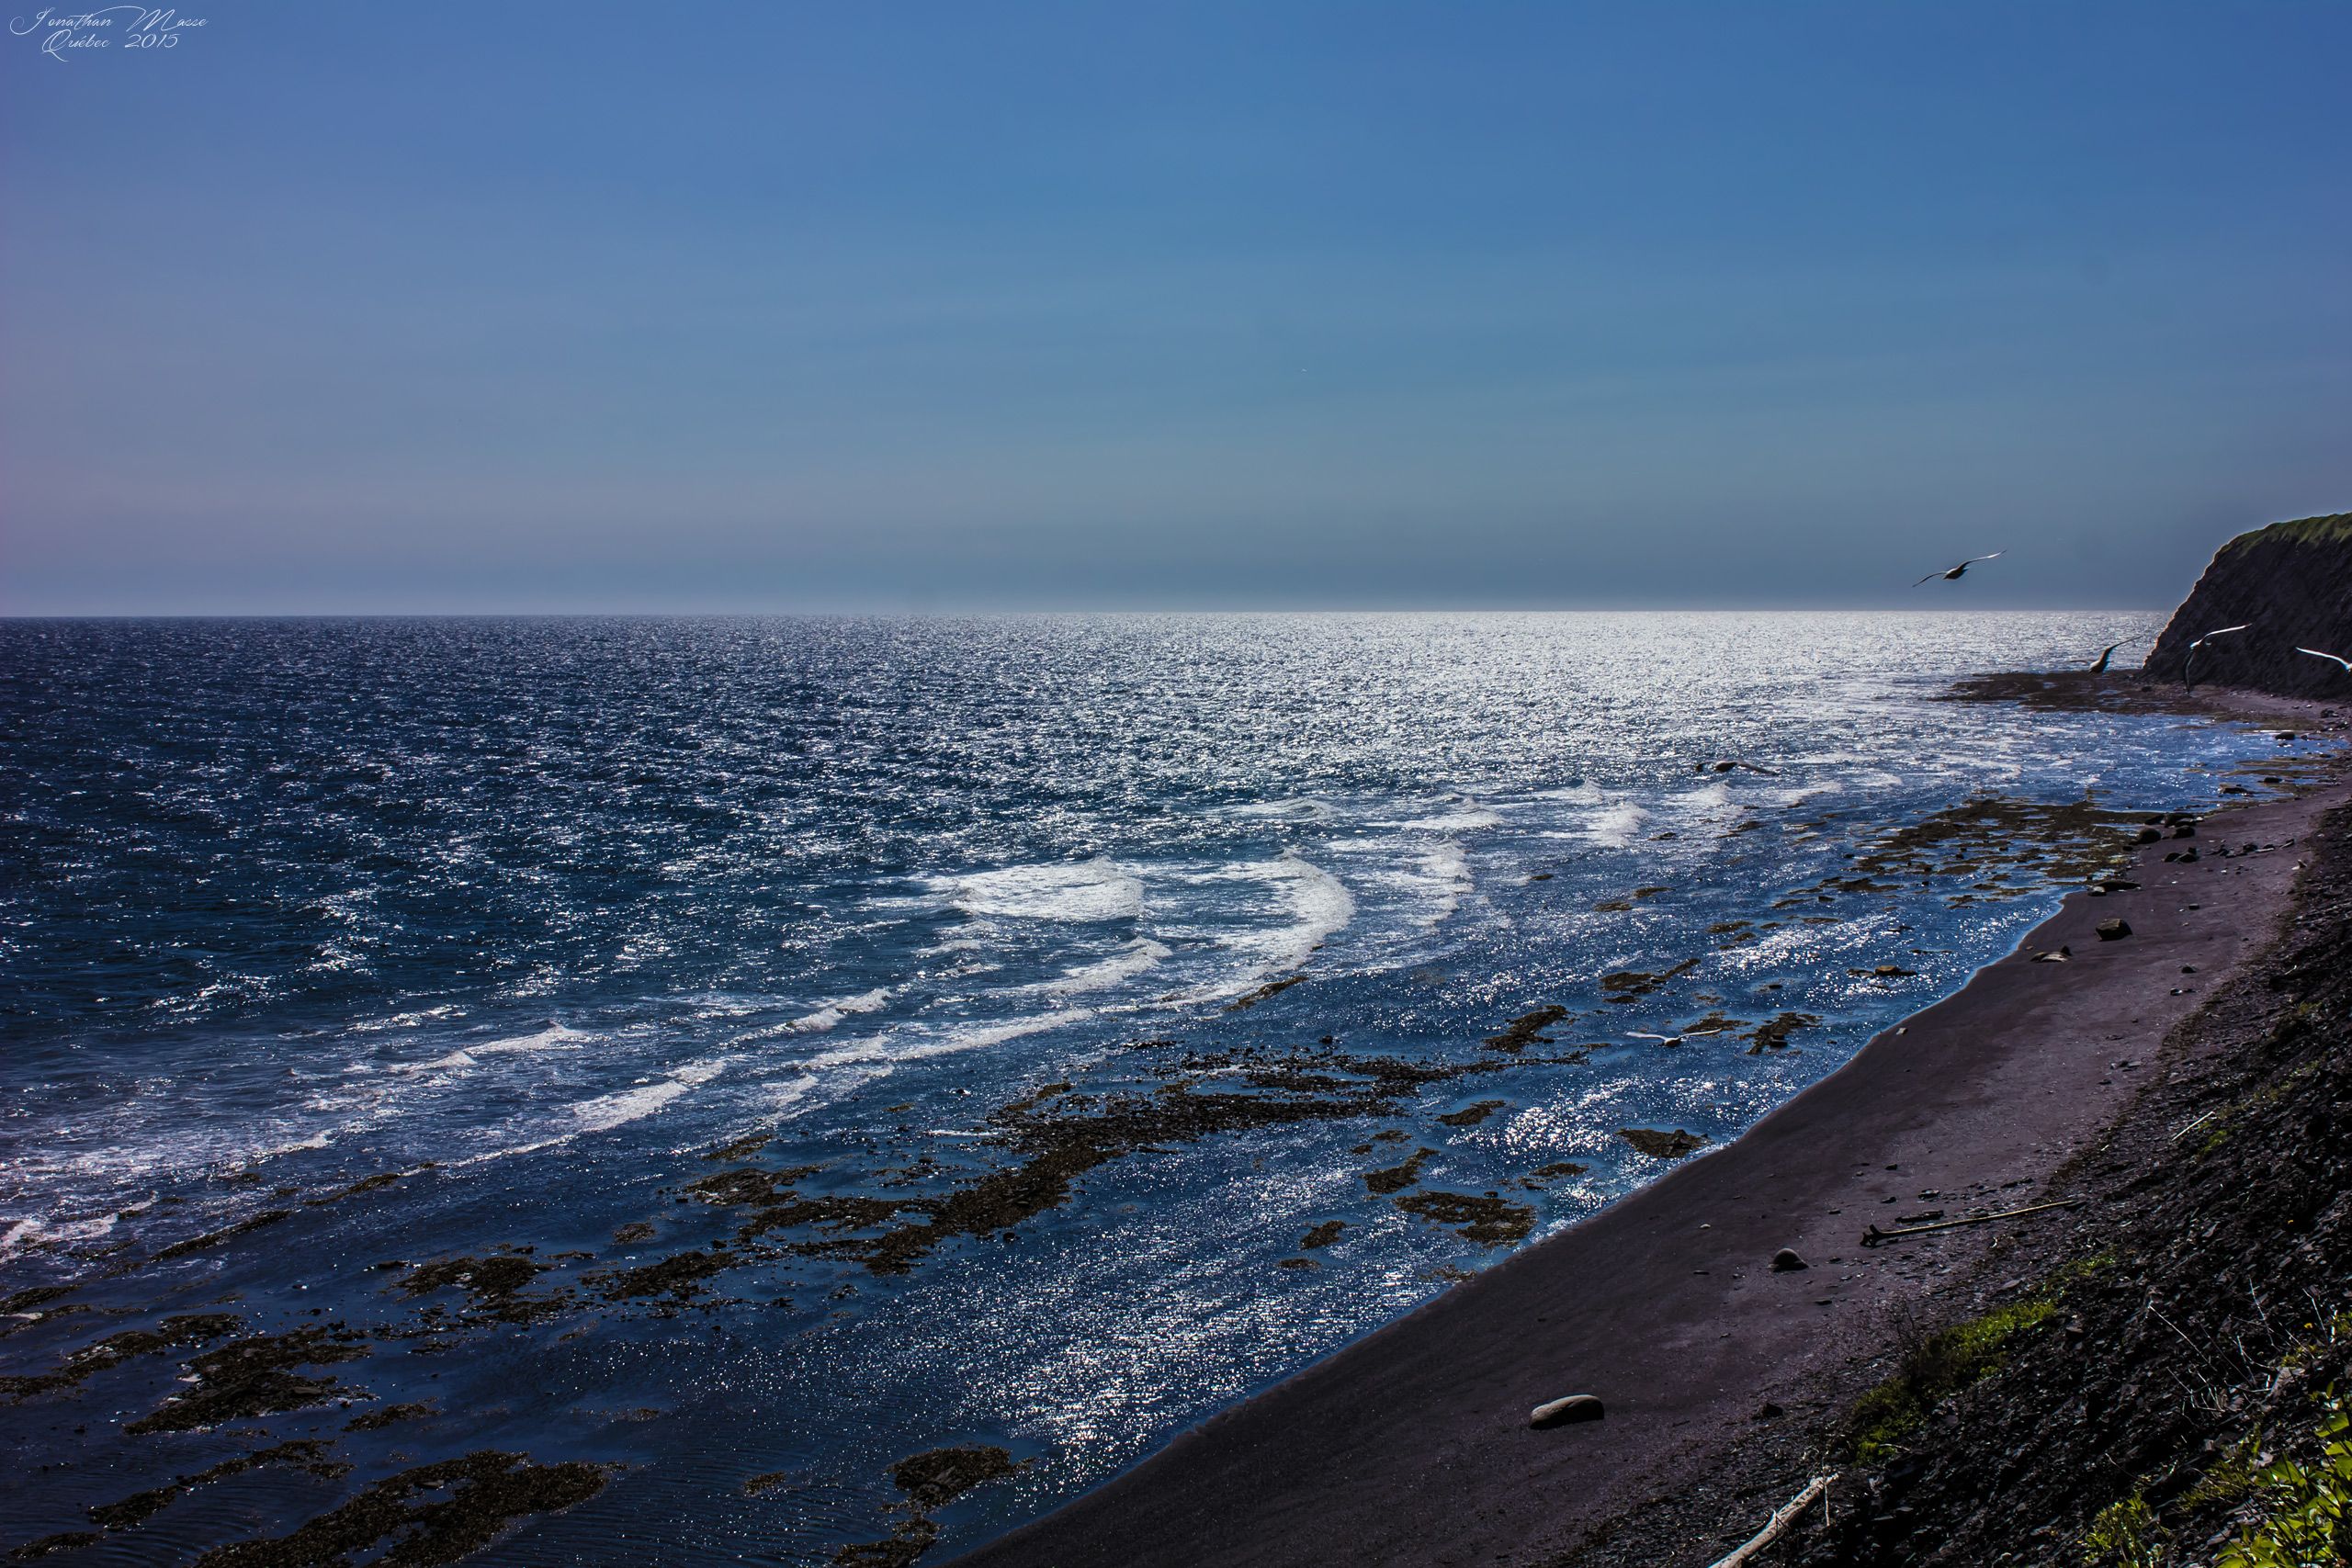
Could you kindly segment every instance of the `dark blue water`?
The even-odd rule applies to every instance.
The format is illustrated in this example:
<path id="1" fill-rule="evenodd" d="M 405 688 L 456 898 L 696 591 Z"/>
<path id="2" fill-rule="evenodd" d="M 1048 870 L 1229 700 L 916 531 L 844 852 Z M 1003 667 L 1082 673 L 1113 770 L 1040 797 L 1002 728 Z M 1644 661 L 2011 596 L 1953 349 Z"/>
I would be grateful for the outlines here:
<path id="1" fill-rule="evenodd" d="M 0 1354 L 9 1384 L 4 1547 L 59 1530 L 97 1534 L 71 1562 L 169 1562 L 289 1530 L 389 1475 L 485 1449 L 608 1467 L 596 1495 L 498 1537 L 494 1561 L 821 1562 L 922 1519 L 939 1558 L 1102 1480 L 1182 1428 L 1666 1168 L 1619 1130 L 1683 1131 L 1717 1145 L 2014 942 L 2116 828 L 2034 807 L 2201 806 L 2262 739 L 2172 717 L 2040 714 L 1932 700 L 1960 672 L 2078 663 L 2153 615 L 1124 616 L 1030 619 L 18 623 L 0 625 L 0 1266 L 14 1301 Z M 291 1374 L 340 1381 L 193 1430 L 146 1430 L 209 1341 L 71 1359 L 78 1348 L 198 1311 L 232 1314 L 237 1343 L 329 1326 L 353 1356 Z M 972 1443 L 1002 1448 L 1019 1472 L 917 1509 L 888 1471 L 906 1455 Z M 86 1510 L 273 1445 L 310 1438 L 337 1477 L 277 1463 L 222 1477 L 103 1530 Z M 1909 851 L 1901 874 L 1853 874 L 1889 831 L 1977 800 L 1982 846 Z M 1515 1054 L 1484 1043 L 1544 1005 L 1568 1013 Z M 503 1258 L 504 1296 L 428 1266 Z M 431 1408 L 355 1432 L 355 1417 L 413 1404 Z"/>

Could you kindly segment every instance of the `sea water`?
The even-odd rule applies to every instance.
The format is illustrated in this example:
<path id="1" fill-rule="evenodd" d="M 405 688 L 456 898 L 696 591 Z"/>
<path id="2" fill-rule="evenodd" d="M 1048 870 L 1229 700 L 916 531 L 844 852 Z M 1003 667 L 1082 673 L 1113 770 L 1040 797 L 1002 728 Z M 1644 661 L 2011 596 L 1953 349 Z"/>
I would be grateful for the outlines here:
<path id="1" fill-rule="evenodd" d="M 92 1526 L 85 1510 L 276 1443 L 312 1437 L 344 1477 L 275 1465 L 212 1482 L 88 1545 L 87 1561 L 163 1562 L 286 1532 L 383 1477 L 483 1449 L 605 1466 L 603 1490 L 564 1513 L 522 1516 L 495 1561 L 823 1562 L 921 1521 L 934 1561 L 1040 1513 L 1138 1461 L 1176 1433 L 1667 1170 L 1625 1128 L 1722 1143 L 2015 943 L 2071 881 L 2015 822 L 2021 807 L 2200 808 L 2270 739 L 2179 716 L 2041 711 L 1939 700 L 1969 671 L 2071 666 L 2159 626 L 2152 615 L 1603 615 L 33 622 L 0 624 L 0 1294 L 14 1294 L 0 1371 L 38 1380 L 96 1340 L 178 1314 L 228 1311 L 254 1336 L 329 1326 L 357 1355 L 300 1372 L 333 1387 L 206 1431 L 126 1432 L 186 1384 L 190 1348 L 130 1356 L 0 1405 L 2 1547 Z M 1208 1105 L 1196 1126 L 1093 1145 L 1066 1181 L 888 1256 L 872 1244 L 1009 1171 L 1044 1170 L 1091 1113 Z M 1001 1450 L 1014 1473 L 920 1507 L 889 1471 L 906 1456 L 969 1444 Z M 1851 867 L 1907 823 L 1976 821 L 2017 852 L 1917 853 L 1874 882 Z M 417 1272 L 436 1260 L 526 1258 L 504 1302 Z M 1431 1072 L 1350 1113 L 1375 1058 Z M 1486 1043 L 1538 1007 L 1566 1010 L 1512 1050 Z M 1253 1094 L 1325 1105 L 1262 1122 L 1233 1111 Z"/>

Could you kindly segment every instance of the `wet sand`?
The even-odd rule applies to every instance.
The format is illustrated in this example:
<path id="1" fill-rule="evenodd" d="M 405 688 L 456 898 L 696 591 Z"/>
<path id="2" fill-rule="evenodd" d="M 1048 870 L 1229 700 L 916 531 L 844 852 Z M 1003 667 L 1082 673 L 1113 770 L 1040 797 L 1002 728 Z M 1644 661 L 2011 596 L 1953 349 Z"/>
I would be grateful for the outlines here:
<path id="1" fill-rule="evenodd" d="M 1957 994 L 1878 1036 L 1851 1062 L 1720 1152 L 1695 1158 L 1639 1192 L 1181 1437 L 1150 1461 L 1051 1515 L 956 1560 L 969 1568 L 1306 1563 L 1523 1564 L 1556 1560 L 1609 1520 L 1717 1462 L 1770 1401 L 1792 1404 L 1887 1347 L 1939 1279 L 1964 1272 L 2036 1225 L 2082 1223 L 2070 1209 L 1864 1250 L 1861 1231 L 1930 1211 L 2008 1210 L 2064 1195 L 2064 1168 L 2127 1110 L 2155 1066 L 2160 1043 L 2237 965 L 2261 950 L 2291 904 L 2298 840 L 2352 788 L 2340 779 L 2295 798 L 2271 798 L 2208 816 L 2194 840 L 2165 840 L 2139 851 L 2134 890 L 2069 896 L 2063 908 Z M 1530 1407 L 1572 1393 L 1600 1396 L 1606 1420 L 1539 1431 L 1527 1427 Z M 2264 703 L 2264 716 L 2308 725 L 2308 706 Z M 1792 1247 L 1811 1267 L 1775 1273 L 1770 1262 Z M 2097 924 L 2123 918 L 2132 934 L 2101 942 Z M 2036 963 L 2031 955 L 2064 946 L 2067 963 Z M 2221 858 L 2246 842 L 2279 848 Z M 2197 863 L 2164 861 L 2194 844 Z"/>

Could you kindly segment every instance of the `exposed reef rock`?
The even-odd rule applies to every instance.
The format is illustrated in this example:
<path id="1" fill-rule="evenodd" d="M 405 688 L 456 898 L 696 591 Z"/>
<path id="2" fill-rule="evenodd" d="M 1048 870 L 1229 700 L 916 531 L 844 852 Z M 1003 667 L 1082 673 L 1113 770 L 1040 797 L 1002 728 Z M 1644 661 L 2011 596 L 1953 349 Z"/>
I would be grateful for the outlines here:
<path id="1" fill-rule="evenodd" d="M 606 1483 L 603 1467 L 578 1461 L 537 1465 L 520 1454 L 484 1450 L 456 1459 L 428 1464 L 377 1481 L 353 1498 L 281 1538 L 254 1540 L 217 1549 L 198 1560 L 201 1568 L 339 1568 L 361 1560 L 394 1568 L 453 1562 L 495 1540 L 512 1523 L 526 1516 L 566 1508 L 594 1495 Z"/>
<path id="2" fill-rule="evenodd" d="M 2183 680 L 2190 644 L 2211 630 L 2244 624 L 2247 629 L 2210 642 L 2196 654 L 2196 680 L 2302 698 L 2352 698 L 2352 674 L 2335 663 L 2296 650 L 2301 646 L 2352 659 L 2352 512 L 2280 523 L 2239 536 L 2222 546 L 2156 642 L 2142 667 L 2150 674 L 2172 682 Z"/>

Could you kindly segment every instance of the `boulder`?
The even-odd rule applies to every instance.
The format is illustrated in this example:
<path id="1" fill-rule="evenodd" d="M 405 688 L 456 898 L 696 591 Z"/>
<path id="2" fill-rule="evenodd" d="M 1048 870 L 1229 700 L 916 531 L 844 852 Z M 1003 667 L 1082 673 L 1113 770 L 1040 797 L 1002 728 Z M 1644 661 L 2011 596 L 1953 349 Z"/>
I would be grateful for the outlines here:
<path id="1" fill-rule="evenodd" d="M 2132 929 L 2128 922 L 2120 919 L 2111 919 L 2099 921 L 2095 931 L 2101 941 L 2117 941 L 2132 935 Z"/>
<path id="2" fill-rule="evenodd" d="M 1605 1412 L 1602 1403 L 1598 1397 L 1588 1394 L 1573 1394 L 1535 1406 L 1530 1415 L 1529 1424 L 1532 1428 L 1544 1429 L 1566 1425 L 1604 1419 Z"/>
<path id="3" fill-rule="evenodd" d="M 1800 1271 L 1807 1269 L 1810 1266 L 1794 1249 L 1784 1247 L 1776 1252 L 1770 1263 L 1771 1270 L 1778 1272 Z"/>

